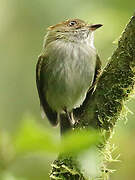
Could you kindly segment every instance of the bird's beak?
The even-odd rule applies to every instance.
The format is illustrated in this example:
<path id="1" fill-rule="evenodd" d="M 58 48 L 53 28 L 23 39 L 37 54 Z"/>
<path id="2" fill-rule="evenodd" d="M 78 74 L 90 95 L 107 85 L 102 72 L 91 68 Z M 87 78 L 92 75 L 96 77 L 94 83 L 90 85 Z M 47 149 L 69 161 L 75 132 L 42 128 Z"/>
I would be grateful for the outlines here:
<path id="1" fill-rule="evenodd" d="M 89 30 L 94 31 L 99 28 L 103 26 L 102 24 L 95 24 L 93 25 L 88 25 Z"/>

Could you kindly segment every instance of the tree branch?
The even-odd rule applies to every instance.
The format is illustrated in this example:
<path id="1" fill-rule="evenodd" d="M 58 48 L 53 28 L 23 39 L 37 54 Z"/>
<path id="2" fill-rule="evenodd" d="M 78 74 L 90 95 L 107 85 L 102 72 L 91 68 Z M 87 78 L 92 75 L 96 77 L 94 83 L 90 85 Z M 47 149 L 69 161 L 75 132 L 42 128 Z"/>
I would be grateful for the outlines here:
<path id="1" fill-rule="evenodd" d="M 117 49 L 114 52 L 110 59 L 108 64 L 104 69 L 98 81 L 96 89 L 92 96 L 90 91 L 87 95 L 87 97 L 82 106 L 74 111 L 75 118 L 79 120 L 75 127 L 75 128 L 90 127 L 97 129 L 105 130 L 106 133 L 111 132 L 121 114 L 125 102 L 133 92 L 134 88 L 135 80 L 135 16 L 133 16 L 126 27 L 119 40 Z M 53 167 L 51 174 L 51 180 L 57 179 L 66 180 L 70 179 L 71 180 L 86 180 L 80 172 L 77 163 L 73 160 L 65 157 L 64 159 L 60 157 L 54 162 Z"/>

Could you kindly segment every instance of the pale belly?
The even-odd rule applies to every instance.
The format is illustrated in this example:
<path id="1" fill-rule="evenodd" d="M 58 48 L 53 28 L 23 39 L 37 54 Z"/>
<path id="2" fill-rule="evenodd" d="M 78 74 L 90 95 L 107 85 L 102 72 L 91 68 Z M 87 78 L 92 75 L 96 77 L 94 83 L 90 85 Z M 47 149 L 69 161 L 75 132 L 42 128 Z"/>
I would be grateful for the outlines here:
<path id="1" fill-rule="evenodd" d="M 66 56 L 61 53 L 62 54 L 59 54 L 55 60 L 48 64 L 46 71 L 45 77 L 45 83 L 47 86 L 45 90 L 46 94 L 45 94 L 47 102 L 53 110 L 60 113 L 65 109 L 68 111 L 72 111 L 72 108 L 73 109 L 80 106 L 83 102 L 86 96 L 86 94 L 93 81 L 95 70 L 95 61 L 96 56 L 86 52 L 85 50 L 80 53 L 80 47 L 74 51 Z M 55 57 L 50 57 L 53 58 Z"/>

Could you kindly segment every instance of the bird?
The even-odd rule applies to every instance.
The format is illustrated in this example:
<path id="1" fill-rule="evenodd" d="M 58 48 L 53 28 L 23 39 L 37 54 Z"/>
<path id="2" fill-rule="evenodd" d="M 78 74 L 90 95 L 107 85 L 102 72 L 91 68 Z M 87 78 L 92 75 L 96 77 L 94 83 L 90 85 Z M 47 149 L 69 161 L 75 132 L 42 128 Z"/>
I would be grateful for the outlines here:
<path id="1" fill-rule="evenodd" d="M 43 48 L 41 53 L 38 58 L 38 61 L 36 67 L 36 83 L 42 111 L 43 117 L 46 115 L 51 124 L 56 127 L 60 122 L 61 132 L 62 134 L 73 127 L 75 123 L 74 115 L 73 114 L 73 110 L 80 107 L 83 103 L 85 99 L 87 94 L 94 86 L 101 68 L 101 62 L 94 45 L 94 31 L 102 26 L 102 24 L 89 24 L 84 21 L 80 19 L 75 18 L 63 21 L 55 25 L 48 27 L 47 32 L 44 39 Z"/>

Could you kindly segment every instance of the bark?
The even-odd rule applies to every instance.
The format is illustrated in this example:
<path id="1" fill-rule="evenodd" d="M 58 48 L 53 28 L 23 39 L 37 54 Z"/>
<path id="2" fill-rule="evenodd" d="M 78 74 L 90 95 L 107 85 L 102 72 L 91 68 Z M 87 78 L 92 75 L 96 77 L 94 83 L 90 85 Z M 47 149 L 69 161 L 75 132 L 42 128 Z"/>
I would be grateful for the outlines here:
<path id="1" fill-rule="evenodd" d="M 107 65 L 104 69 L 99 78 L 96 89 L 91 96 L 91 92 L 88 93 L 86 99 L 81 107 L 74 112 L 75 117 L 79 120 L 75 127 L 76 128 L 88 127 L 92 127 L 96 129 L 100 129 L 102 133 L 106 134 L 105 139 L 106 140 L 108 139 L 116 123 L 121 116 L 122 111 L 124 107 L 124 103 L 128 100 L 134 89 L 135 79 L 135 14 L 130 20 L 122 34 L 118 42 L 118 46 L 111 56 Z M 80 171 L 78 163 L 74 158 L 70 157 L 64 157 L 60 156 L 53 164 L 53 167 L 50 176 L 51 180 L 57 179 L 66 180 L 87 180 Z"/>

